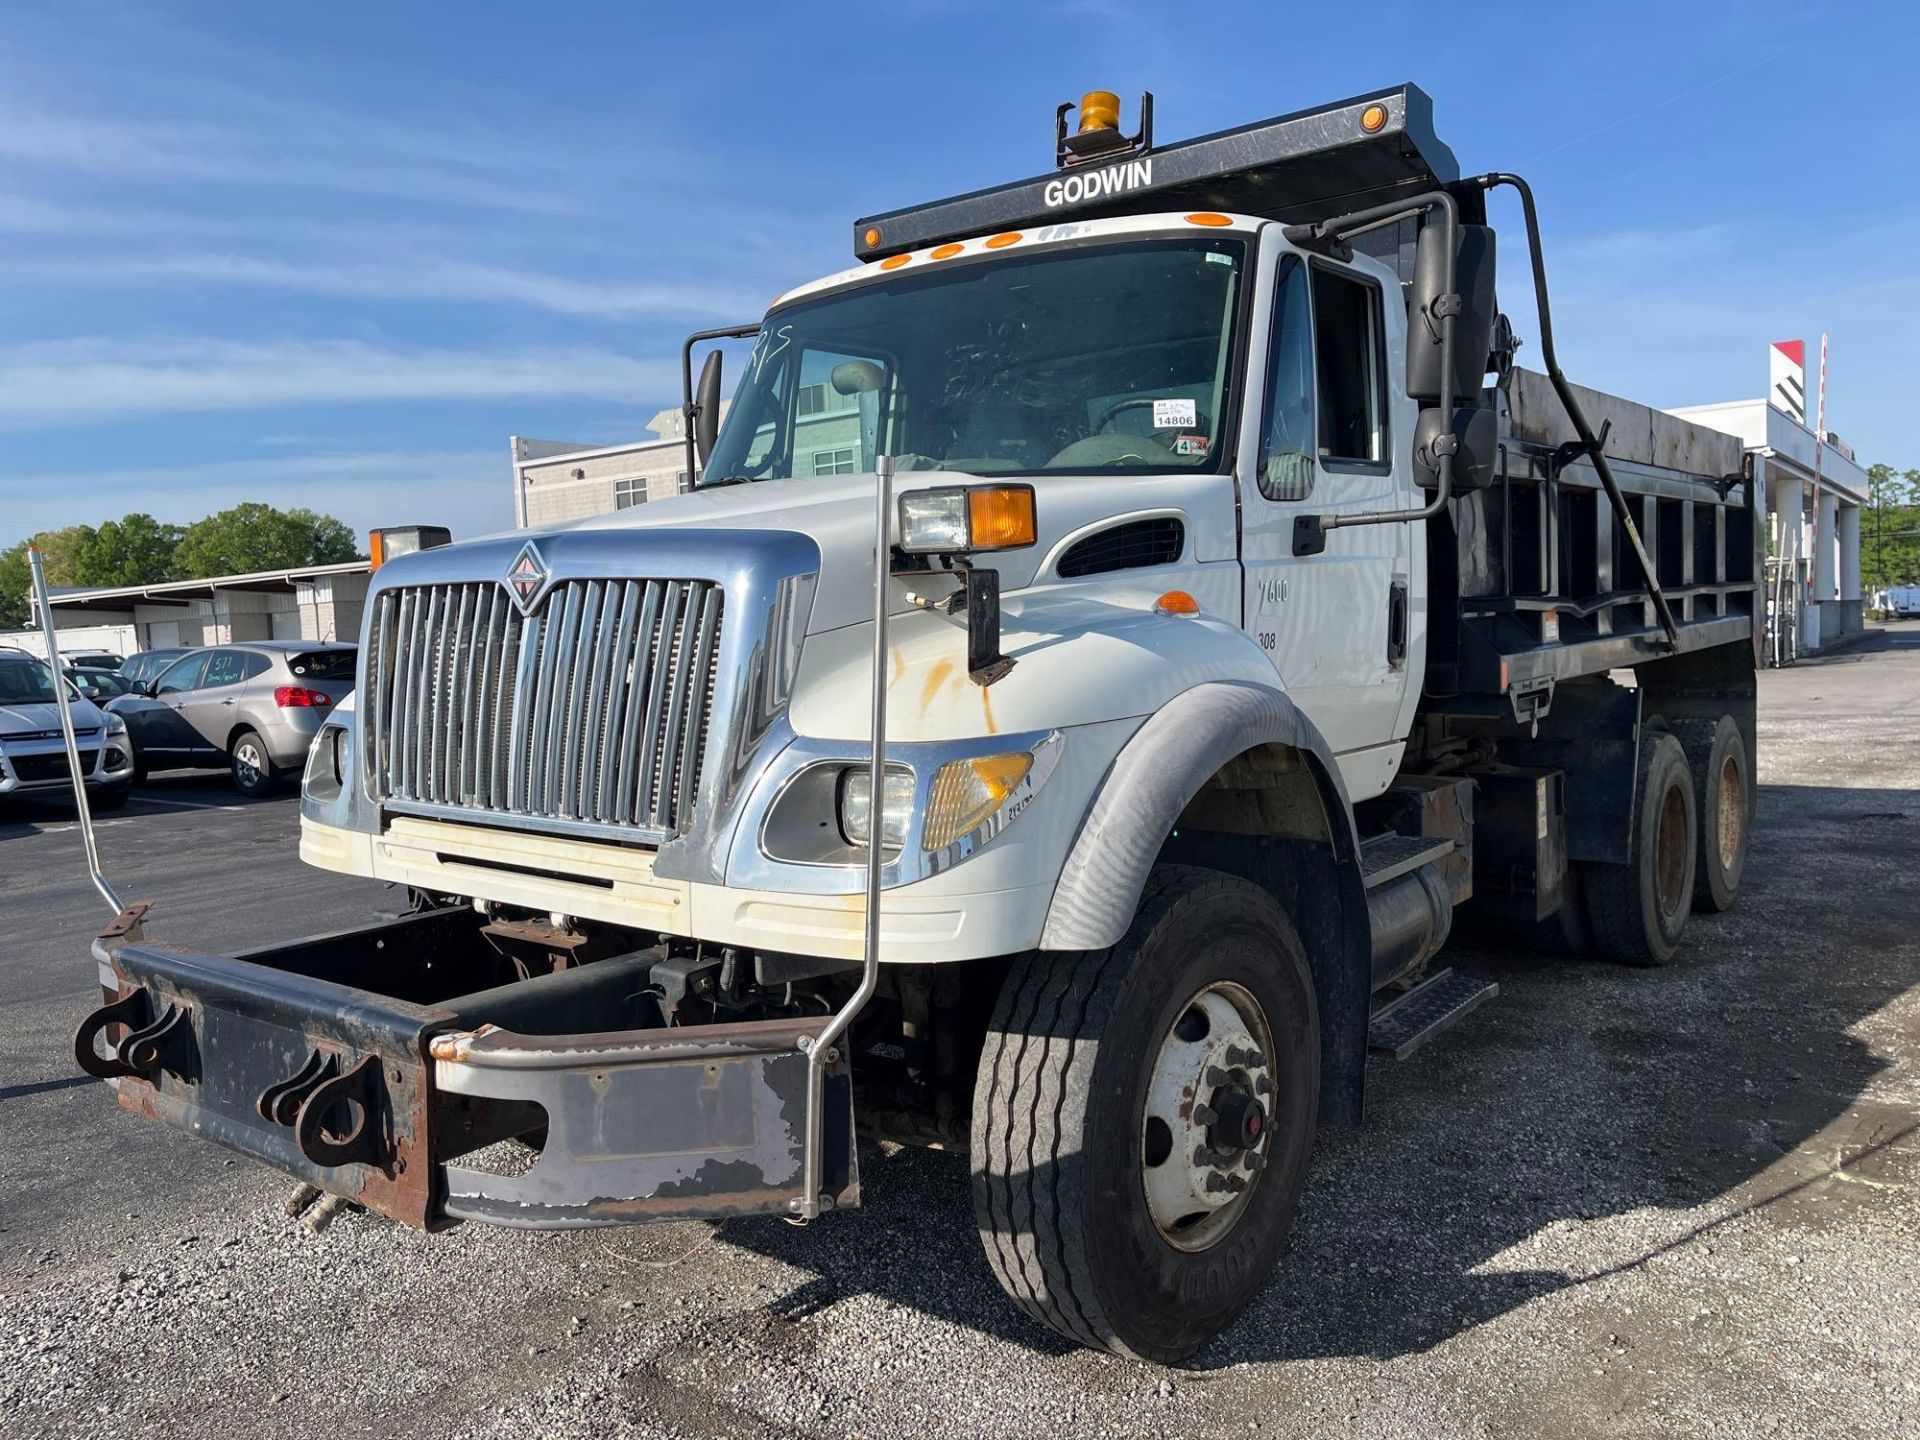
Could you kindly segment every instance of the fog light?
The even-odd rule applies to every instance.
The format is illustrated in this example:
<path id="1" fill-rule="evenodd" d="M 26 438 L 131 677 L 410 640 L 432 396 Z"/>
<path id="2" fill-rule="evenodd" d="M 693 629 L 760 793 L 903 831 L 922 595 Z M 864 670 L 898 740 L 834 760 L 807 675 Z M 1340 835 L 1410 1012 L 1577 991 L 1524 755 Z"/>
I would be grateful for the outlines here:
<path id="1" fill-rule="evenodd" d="M 880 822 L 880 841 L 883 849 L 898 851 L 904 847 L 911 816 L 914 793 L 914 776 L 908 768 L 889 765 L 885 773 Z M 839 809 L 842 834 L 850 845 L 865 847 L 869 842 L 872 804 L 869 768 L 862 766 L 843 772 L 840 784 Z"/>

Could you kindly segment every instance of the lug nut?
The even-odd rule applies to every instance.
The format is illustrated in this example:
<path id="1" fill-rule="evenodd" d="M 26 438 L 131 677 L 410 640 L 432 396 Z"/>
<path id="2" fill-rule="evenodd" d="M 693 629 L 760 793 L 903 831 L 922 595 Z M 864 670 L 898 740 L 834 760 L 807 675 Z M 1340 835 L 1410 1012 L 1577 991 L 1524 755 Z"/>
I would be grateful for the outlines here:
<path id="1" fill-rule="evenodd" d="M 1218 1117 L 1215 1111 L 1206 1104 L 1196 1102 L 1191 1111 L 1192 1118 L 1195 1123 L 1204 1126 L 1210 1126 L 1217 1122 Z"/>

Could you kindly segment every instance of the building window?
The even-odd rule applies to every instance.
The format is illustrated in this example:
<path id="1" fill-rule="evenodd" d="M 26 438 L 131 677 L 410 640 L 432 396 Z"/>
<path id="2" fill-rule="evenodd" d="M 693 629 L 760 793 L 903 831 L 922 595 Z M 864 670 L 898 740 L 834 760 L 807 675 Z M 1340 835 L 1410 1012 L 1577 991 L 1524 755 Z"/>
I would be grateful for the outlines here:
<path id="1" fill-rule="evenodd" d="M 856 473 L 855 451 L 851 448 L 838 449 L 812 452 L 813 474 L 818 475 L 836 475 Z"/>
<path id="2" fill-rule="evenodd" d="M 625 478 L 616 480 L 614 489 L 615 509 L 626 509 L 645 503 L 648 498 L 647 483 L 644 478 Z"/>
<path id="3" fill-rule="evenodd" d="M 823 412 L 828 408 L 827 395 L 827 386 L 823 383 L 804 385 L 799 389 L 797 399 L 797 412 L 800 418 Z"/>
<path id="4" fill-rule="evenodd" d="M 688 472 L 679 470 L 676 474 L 676 493 L 683 493 L 687 490 Z"/>

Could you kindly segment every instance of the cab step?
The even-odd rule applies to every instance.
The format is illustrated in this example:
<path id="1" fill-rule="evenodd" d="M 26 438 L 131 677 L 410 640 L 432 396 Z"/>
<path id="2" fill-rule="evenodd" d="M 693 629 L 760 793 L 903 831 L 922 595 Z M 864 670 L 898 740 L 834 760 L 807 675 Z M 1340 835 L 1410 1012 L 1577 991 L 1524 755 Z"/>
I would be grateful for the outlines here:
<path id="1" fill-rule="evenodd" d="M 1433 974 L 1373 1014 L 1369 1030 L 1369 1054 L 1404 1060 L 1428 1041 L 1498 994 L 1499 985 L 1444 969 Z"/>
<path id="2" fill-rule="evenodd" d="M 1449 855 L 1456 848 L 1453 839 L 1384 833 L 1362 841 L 1360 848 L 1361 870 L 1365 887 L 1371 889 Z"/>

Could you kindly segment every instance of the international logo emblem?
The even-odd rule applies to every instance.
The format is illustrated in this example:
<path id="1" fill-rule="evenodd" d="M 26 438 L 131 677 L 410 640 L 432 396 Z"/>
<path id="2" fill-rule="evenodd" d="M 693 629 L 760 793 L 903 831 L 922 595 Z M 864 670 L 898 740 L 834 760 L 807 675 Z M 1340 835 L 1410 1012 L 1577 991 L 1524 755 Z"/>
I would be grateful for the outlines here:
<path id="1" fill-rule="evenodd" d="M 530 542 L 521 551 L 506 574 L 505 582 L 514 595 L 522 613 L 528 613 L 546 585 L 548 571 L 536 548 Z"/>

